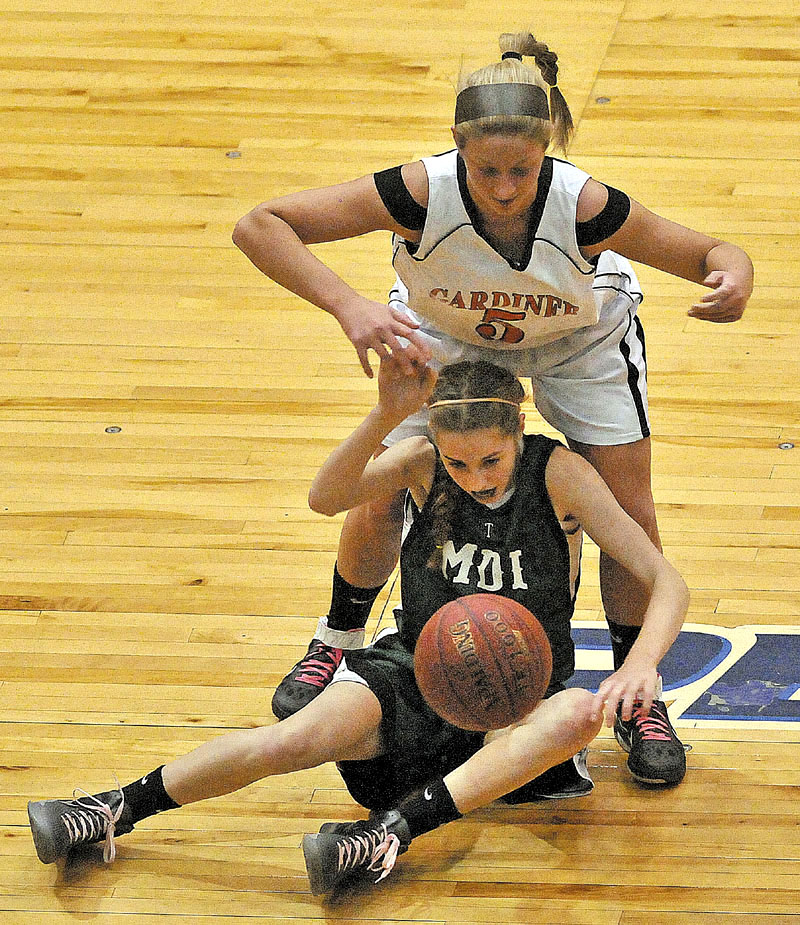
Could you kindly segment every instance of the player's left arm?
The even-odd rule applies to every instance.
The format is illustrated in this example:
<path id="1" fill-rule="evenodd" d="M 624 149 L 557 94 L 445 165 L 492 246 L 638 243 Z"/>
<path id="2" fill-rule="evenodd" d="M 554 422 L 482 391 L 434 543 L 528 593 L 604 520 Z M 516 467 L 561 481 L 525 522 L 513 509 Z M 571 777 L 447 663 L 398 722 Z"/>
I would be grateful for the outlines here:
<path id="1" fill-rule="evenodd" d="M 657 683 L 657 665 L 677 637 L 686 615 L 689 599 L 687 586 L 678 572 L 654 546 L 645 532 L 621 507 L 610 490 L 591 464 L 578 455 L 562 447 L 553 452 L 546 469 L 546 483 L 556 514 L 561 519 L 572 514 L 601 549 L 632 573 L 647 588 L 649 599 L 641 631 L 623 666 L 602 683 L 596 696 L 596 713 L 598 717 L 604 708 L 608 726 L 613 723 L 617 705 L 621 703 L 624 720 L 630 717 L 634 701 L 641 700 L 645 710 L 649 710 Z"/>
<path id="2" fill-rule="evenodd" d="M 604 250 L 612 250 L 630 259 L 713 289 L 690 308 L 688 315 L 699 319 L 720 323 L 732 322 L 741 318 L 753 289 L 753 265 L 747 254 L 738 246 L 693 230 L 655 214 L 631 198 L 628 217 L 617 231 L 601 242 L 582 248 L 585 257 L 595 256 Z M 590 178 L 579 195 L 577 217 L 579 222 L 588 221 L 601 211 L 609 197 L 605 186 Z"/>

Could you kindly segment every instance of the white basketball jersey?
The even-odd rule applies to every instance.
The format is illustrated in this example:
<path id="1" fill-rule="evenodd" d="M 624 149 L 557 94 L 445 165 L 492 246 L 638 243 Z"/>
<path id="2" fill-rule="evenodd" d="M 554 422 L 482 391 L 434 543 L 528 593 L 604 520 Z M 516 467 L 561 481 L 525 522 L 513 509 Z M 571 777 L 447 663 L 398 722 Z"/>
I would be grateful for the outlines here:
<path id="1" fill-rule="evenodd" d="M 469 343 L 501 349 L 522 349 L 556 340 L 570 332 L 597 323 L 603 304 L 637 283 L 629 261 L 609 250 L 602 253 L 596 267 L 580 254 L 576 238 L 576 207 L 579 193 L 590 176 L 568 162 L 548 157 L 543 164 L 537 197 L 532 207 L 528 243 L 530 256 L 516 266 L 492 247 L 476 230 L 481 221 L 466 186 L 465 166 L 456 151 L 423 159 L 430 183 L 427 216 L 419 246 L 394 235 L 394 267 L 409 293 L 409 307 L 448 334 Z"/>

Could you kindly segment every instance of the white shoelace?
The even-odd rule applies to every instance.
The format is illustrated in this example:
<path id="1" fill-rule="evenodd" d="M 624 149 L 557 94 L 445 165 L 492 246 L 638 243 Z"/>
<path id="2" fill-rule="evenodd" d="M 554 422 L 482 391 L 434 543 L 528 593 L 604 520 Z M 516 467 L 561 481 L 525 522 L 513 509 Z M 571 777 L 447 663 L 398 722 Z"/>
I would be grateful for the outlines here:
<path id="1" fill-rule="evenodd" d="M 79 788 L 73 791 L 73 803 L 77 808 L 74 812 L 63 814 L 62 819 L 69 835 L 71 845 L 88 841 L 98 841 L 104 838 L 103 859 L 105 863 L 112 863 L 116 857 L 115 834 L 115 827 L 124 809 L 125 797 L 118 779 L 117 786 L 121 799 L 120 804 L 116 811 L 93 795 Z M 84 799 L 91 800 L 95 805 L 87 806 Z M 103 816 L 102 820 L 97 818 L 98 811 Z"/>
<path id="2" fill-rule="evenodd" d="M 402 843 L 397 835 L 388 833 L 386 825 L 381 824 L 382 834 L 377 829 L 343 838 L 339 845 L 338 869 L 340 874 L 368 862 L 366 869 L 373 872 L 381 872 L 376 884 L 389 875 L 394 867 Z"/>

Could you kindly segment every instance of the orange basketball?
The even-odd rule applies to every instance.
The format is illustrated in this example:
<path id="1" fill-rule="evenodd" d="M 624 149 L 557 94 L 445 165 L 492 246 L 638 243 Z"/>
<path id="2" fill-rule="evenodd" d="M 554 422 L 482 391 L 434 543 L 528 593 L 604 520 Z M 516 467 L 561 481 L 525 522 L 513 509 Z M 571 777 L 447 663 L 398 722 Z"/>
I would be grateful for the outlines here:
<path id="1" fill-rule="evenodd" d="M 428 704 L 448 722 L 463 729 L 486 731 L 505 727 L 525 717 L 545 695 L 552 671 L 552 653 L 545 631 L 531 612 L 513 600 L 493 594 L 474 594 L 456 599 L 437 610 L 424 626 L 415 648 L 414 667 L 417 684 Z"/>

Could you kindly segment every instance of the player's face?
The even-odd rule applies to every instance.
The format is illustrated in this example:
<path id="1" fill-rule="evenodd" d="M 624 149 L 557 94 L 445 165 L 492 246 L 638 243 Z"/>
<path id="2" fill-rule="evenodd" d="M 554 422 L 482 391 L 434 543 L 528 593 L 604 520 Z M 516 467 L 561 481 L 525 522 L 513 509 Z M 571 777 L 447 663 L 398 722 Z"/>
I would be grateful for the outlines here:
<path id="1" fill-rule="evenodd" d="M 508 220 L 525 214 L 532 205 L 537 193 L 539 176 L 545 153 L 539 144 L 524 136 L 516 135 L 488 135 L 469 140 L 460 150 L 467 169 L 467 185 L 474 202 L 485 217 L 490 220 Z"/>
<path id="2" fill-rule="evenodd" d="M 447 472 L 459 487 L 483 504 L 498 502 L 512 485 L 520 452 L 519 439 L 516 435 L 507 434 L 493 427 L 459 433 L 441 430 L 436 433 L 436 444 Z"/>

